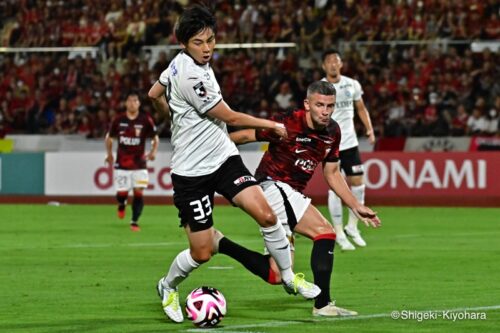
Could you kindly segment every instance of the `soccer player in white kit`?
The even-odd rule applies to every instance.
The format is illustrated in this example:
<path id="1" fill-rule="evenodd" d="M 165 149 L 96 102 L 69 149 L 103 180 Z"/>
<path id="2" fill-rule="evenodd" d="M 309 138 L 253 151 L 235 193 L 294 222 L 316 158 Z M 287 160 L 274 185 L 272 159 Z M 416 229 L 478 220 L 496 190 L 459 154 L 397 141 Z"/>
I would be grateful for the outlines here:
<path id="1" fill-rule="evenodd" d="M 179 253 L 172 263 L 167 275 L 158 281 L 158 292 L 162 300 L 162 306 L 167 316 L 174 322 L 183 322 L 183 315 L 179 302 L 178 285 L 195 269 L 209 260 L 215 251 L 216 241 L 212 215 L 214 196 L 216 191 L 253 217 L 259 225 L 267 248 L 279 267 L 285 289 L 289 293 L 300 294 L 310 300 L 322 292 L 318 286 L 304 280 L 303 274 L 294 274 L 291 267 L 290 245 L 283 227 L 267 202 L 261 189 L 252 175 L 244 165 L 235 144 L 229 138 L 226 125 L 272 130 L 276 135 L 286 138 L 287 133 L 283 124 L 233 111 L 223 100 L 219 86 L 209 63 L 215 46 L 216 18 L 206 7 L 196 5 L 184 10 L 175 28 L 175 34 L 183 49 L 170 63 L 148 94 L 157 109 L 164 112 L 170 110 L 173 152 L 171 165 L 174 190 L 174 202 L 179 212 L 180 223 L 187 235 L 190 247 Z"/>
<path id="2" fill-rule="evenodd" d="M 356 111 L 366 130 L 366 135 L 372 145 L 376 141 L 369 113 L 362 98 L 363 91 L 361 85 L 357 80 L 341 75 L 342 62 L 340 54 L 337 50 L 328 50 L 323 53 L 322 60 L 322 66 L 326 76 L 323 80 L 329 82 L 336 88 L 337 96 L 335 110 L 331 117 L 339 124 L 341 129 L 340 156 L 340 165 L 345 174 L 353 194 L 360 203 L 364 204 L 365 192 L 365 186 L 363 177 L 364 171 L 358 148 L 358 142 L 354 125 L 354 111 Z M 358 227 L 358 217 L 350 210 L 347 224 L 344 229 L 343 224 L 342 203 L 340 199 L 333 191 L 329 190 L 328 195 L 328 205 L 336 235 L 336 241 L 343 250 L 355 250 L 354 245 L 346 238 L 347 234 L 357 246 L 364 247 L 366 243 L 360 234 Z"/>

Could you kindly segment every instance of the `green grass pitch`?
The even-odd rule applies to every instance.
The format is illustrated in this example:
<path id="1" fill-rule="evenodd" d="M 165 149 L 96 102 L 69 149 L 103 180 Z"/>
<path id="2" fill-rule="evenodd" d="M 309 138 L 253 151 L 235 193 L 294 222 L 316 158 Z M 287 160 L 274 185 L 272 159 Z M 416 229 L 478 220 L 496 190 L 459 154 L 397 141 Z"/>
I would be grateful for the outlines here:
<path id="1" fill-rule="evenodd" d="M 218 328 L 208 331 L 212 333 L 305 332 L 500 332 L 500 208 L 410 208 L 376 207 L 384 225 L 378 231 L 361 227 L 369 247 L 344 254 L 336 249 L 332 293 L 338 305 L 358 311 L 360 316 L 349 319 L 311 317 L 312 302 L 287 295 L 281 287 L 267 285 L 230 258 L 218 255 L 191 275 L 180 287 L 181 299 L 192 289 L 206 284 L 221 289 L 228 302 L 228 313 Z M 171 206 L 146 206 L 141 221 L 142 231 L 138 233 L 129 232 L 127 220 L 118 220 L 112 205 L 62 205 L 58 207 L 41 205 L 0 205 L 0 332 L 48 332 L 52 333 L 83 332 L 109 333 L 170 332 L 201 332 L 187 320 L 181 324 L 170 323 L 163 314 L 155 288 L 158 279 L 165 274 L 173 257 L 188 245 L 183 230 L 178 227 L 176 209 Z M 233 239 L 255 250 L 261 250 L 263 246 L 256 224 L 238 209 L 226 206 L 217 206 L 214 211 L 216 226 Z M 470 317 L 456 320 L 449 318 L 396 320 L 391 318 L 392 311 L 432 311 L 455 310 Z M 296 270 L 312 278 L 309 263 L 311 241 L 302 237 L 297 239 Z M 484 313 L 486 319 L 470 320 L 471 313 Z"/>

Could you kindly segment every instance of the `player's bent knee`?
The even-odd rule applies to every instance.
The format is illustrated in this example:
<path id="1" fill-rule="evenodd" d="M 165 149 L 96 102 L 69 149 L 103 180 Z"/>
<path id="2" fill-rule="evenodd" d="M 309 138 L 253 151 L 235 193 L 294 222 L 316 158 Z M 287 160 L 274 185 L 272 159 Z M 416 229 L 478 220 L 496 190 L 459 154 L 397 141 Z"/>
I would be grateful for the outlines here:
<path id="1" fill-rule="evenodd" d="M 273 211 L 270 209 L 262 213 L 260 218 L 258 222 L 263 227 L 269 227 L 275 225 L 277 222 L 277 218 Z"/>
<path id="2" fill-rule="evenodd" d="M 201 251 L 191 252 L 191 255 L 192 257 L 197 263 L 202 264 L 209 261 L 211 259 L 212 255 L 212 251 L 210 250 L 208 251 Z"/>

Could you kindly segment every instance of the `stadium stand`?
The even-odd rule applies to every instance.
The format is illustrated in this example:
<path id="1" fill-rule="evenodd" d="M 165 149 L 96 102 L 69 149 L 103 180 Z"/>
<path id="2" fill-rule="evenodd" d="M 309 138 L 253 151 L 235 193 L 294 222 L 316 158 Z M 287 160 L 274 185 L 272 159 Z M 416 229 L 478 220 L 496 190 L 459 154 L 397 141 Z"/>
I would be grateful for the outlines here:
<path id="1" fill-rule="evenodd" d="M 486 49 L 474 53 L 469 43 L 474 40 L 498 40 L 500 36 L 499 5 L 496 0 L 444 1 L 304 1 L 298 6 L 296 1 L 284 0 L 258 1 L 220 0 L 214 4 L 219 21 L 218 43 L 241 42 L 295 42 L 299 46 L 295 49 L 219 50 L 212 63 L 228 103 L 240 111 L 263 116 L 302 104 L 302 93 L 309 82 L 322 78 L 320 55 L 322 49 L 343 45 L 344 74 L 356 78 L 363 84 L 367 101 L 378 137 L 473 135 L 499 135 L 500 92 L 498 51 Z M 89 55 L 69 57 L 67 53 L 0 53 L 0 135 L 21 133 L 34 134 L 81 134 L 91 138 L 102 138 L 110 120 L 122 108 L 120 102 L 124 92 L 132 88 L 146 92 L 174 54 L 163 53 L 156 59 L 150 59 L 150 54 L 141 51 L 142 46 L 176 44 L 173 27 L 184 2 L 178 1 L 129 0 L 97 1 L 93 0 L 43 1 L 3 1 L 0 5 L 0 43 L 7 47 L 94 46 L 100 49 L 96 58 Z M 169 129 L 163 118 L 144 100 L 143 109 L 154 116 L 162 137 L 169 137 Z"/>

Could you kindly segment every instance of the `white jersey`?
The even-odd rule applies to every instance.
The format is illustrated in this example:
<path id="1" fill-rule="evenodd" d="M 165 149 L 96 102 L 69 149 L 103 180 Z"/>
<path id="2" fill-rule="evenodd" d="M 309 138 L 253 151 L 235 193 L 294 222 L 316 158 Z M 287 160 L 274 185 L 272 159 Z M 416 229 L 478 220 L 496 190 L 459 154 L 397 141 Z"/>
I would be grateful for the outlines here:
<path id="1" fill-rule="evenodd" d="M 355 108 L 354 107 L 354 102 L 362 99 L 363 92 L 360 84 L 357 80 L 341 75 L 338 83 L 332 83 L 336 90 L 336 99 L 335 108 L 332 117 L 339 125 L 341 130 L 341 134 L 340 151 L 358 146 L 358 142 L 354 125 L 354 120 L 353 122 Z M 327 81 L 325 77 L 322 81 Z"/>
<path id="2" fill-rule="evenodd" d="M 171 111 L 171 142 L 173 146 L 172 165 L 172 172 L 178 175 L 191 177 L 206 175 L 216 171 L 230 156 L 237 155 L 238 151 L 234 143 L 230 140 L 225 122 L 209 117 L 205 114 L 222 101 L 222 98 L 219 85 L 209 64 L 201 65 L 195 63 L 194 59 L 182 50 L 171 62 L 166 70 L 160 75 L 159 82 L 166 87 L 166 97 Z"/>

